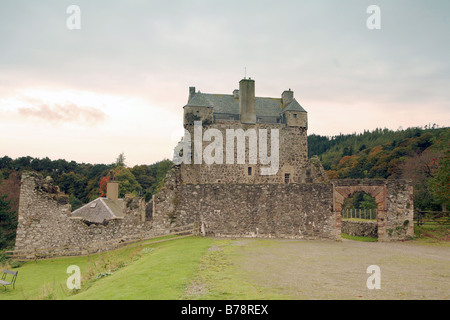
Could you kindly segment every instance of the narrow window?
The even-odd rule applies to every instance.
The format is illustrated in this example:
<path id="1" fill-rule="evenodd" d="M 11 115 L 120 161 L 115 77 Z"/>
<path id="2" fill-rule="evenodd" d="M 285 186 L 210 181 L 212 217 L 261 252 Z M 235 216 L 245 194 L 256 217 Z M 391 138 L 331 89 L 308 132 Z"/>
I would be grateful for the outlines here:
<path id="1" fill-rule="evenodd" d="M 289 184 L 290 180 L 290 174 L 285 174 L 285 184 Z"/>
<path id="2" fill-rule="evenodd" d="M 248 175 L 251 176 L 252 174 L 252 167 L 248 167 Z"/>
<path id="3" fill-rule="evenodd" d="M 297 118 L 297 114 L 294 114 L 294 118 Z"/>

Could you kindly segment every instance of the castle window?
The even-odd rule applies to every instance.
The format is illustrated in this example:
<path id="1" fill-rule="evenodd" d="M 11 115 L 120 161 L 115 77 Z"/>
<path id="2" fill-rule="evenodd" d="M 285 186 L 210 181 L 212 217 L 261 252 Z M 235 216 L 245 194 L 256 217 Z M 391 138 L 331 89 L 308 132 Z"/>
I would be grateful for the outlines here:
<path id="1" fill-rule="evenodd" d="M 290 174 L 285 174 L 285 184 L 289 184 L 290 180 Z"/>
<path id="2" fill-rule="evenodd" d="M 293 118 L 297 118 L 297 114 L 292 115 L 295 117 Z"/>
<path id="3" fill-rule="evenodd" d="M 261 118 L 257 118 L 257 122 L 260 123 L 261 123 L 262 119 Z"/>
<path id="4" fill-rule="evenodd" d="M 252 174 L 252 167 L 248 167 L 248 175 L 251 176 Z"/>

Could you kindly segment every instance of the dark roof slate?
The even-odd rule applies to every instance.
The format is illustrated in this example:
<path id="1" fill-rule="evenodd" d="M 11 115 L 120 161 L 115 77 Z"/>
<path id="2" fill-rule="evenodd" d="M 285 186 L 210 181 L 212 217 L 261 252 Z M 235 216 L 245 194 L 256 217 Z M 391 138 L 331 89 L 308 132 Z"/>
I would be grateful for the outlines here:
<path id="1" fill-rule="evenodd" d="M 283 108 L 282 113 L 286 112 L 287 111 L 291 111 L 306 112 L 302 106 L 294 99 L 287 105 L 287 106 Z"/>
<path id="2" fill-rule="evenodd" d="M 109 199 L 105 198 L 97 198 L 91 202 L 72 212 L 71 217 L 75 218 L 79 218 L 87 221 L 93 223 L 102 223 L 106 220 L 121 218 L 123 217 L 123 200 L 119 199 L 117 204 L 113 201 Z"/>
<path id="3" fill-rule="evenodd" d="M 198 92 L 191 98 L 186 106 L 213 107 L 213 112 L 216 113 L 235 114 L 239 114 L 239 100 L 235 99 L 233 95 L 217 94 L 207 94 Z M 279 116 L 282 110 L 282 100 L 277 98 L 255 97 L 255 110 L 257 116 L 262 116 L 275 117 Z"/>

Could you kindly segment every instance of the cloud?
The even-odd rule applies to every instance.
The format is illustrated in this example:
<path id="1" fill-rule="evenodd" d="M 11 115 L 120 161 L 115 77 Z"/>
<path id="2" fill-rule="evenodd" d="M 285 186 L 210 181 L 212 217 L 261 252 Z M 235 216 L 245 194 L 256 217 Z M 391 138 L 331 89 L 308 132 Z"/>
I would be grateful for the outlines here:
<path id="1" fill-rule="evenodd" d="M 107 116 L 103 111 L 92 107 L 81 107 L 72 103 L 67 104 L 57 104 L 51 105 L 45 104 L 41 104 L 36 107 L 27 107 L 19 108 L 18 111 L 19 115 L 25 117 L 34 117 L 54 124 L 67 123 L 75 123 L 83 125 L 94 126 L 106 120 Z"/>

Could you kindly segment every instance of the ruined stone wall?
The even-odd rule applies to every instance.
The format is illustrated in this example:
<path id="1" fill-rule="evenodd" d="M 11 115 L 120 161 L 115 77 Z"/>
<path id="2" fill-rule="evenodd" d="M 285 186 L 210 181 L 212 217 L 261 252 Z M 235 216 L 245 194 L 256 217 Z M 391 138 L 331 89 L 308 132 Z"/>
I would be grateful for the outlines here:
<path id="1" fill-rule="evenodd" d="M 187 184 L 179 177 L 177 183 L 173 179 L 182 173 L 172 173 L 173 184 L 160 193 L 157 205 L 159 216 L 168 218 L 163 213 L 170 212 L 170 224 L 181 225 L 196 222 L 200 224 L 204 235 L 240 237 L 265 237 L 311 239 L 340 239 L 342 230 L 341 206 L 345 198 L 356 192 L 364 191 L 374 196 L 378 205 L 378 211 L 375 229 L 371 234 L 377 233 L 379 241 L 389 241 L 404 240 L 414 235 L 413 224 L 413 202 L 411 181 L 405 180 L 335 180 L 331 183 L 251 184 L 240 183 L 230 184 Z M 177 171 L 183 170 L 178 167 Z"/>
<path id="2" fill-rule="evenodd" d="M 186 184 L 181 179 L 181 167 L 175 167 L 166 177 L 165 185 L 159 193 L 153 199 L 153 206 L 157 217 L 158 225 L 164 228 L 187 225 L 197 222 L 205 236 L 229 237 L 248 237 L 314 239 L 337 239 L 341 233 L 336 228 L 336 221 L 333 209 L 333 185 L 328 183 L 304 184 Z"/>
<path id="3" fill-rule="evenodd" d="M 141 236 L 155 236 L 169 233 L 172 228 L 188 226 L 194 223 L 199 225 L 203 234 L 207 236 L 228 237 L 251 237 L 305 239 L 324 239 L 337 240 L 341 238 L 341 206 L 345 198 L 355 192 L 364 191 L 374 196 L 378 205 L 377 228 L 379 241 L 391 241 L 407 239 L 414 234 L 413 225 L 413 192 L 411 182 L 404 180 L 337 180 L 321 183 L 260 184 L 254 183 L 216 183 L 194 184 L 183 182 L 182 166 L 176 166 L 166 175 L 164 185 L 147 206 L 147 211 L 138 205 L 139 201 L 130 201 L 137 207 L 124 209 L 124 218 L 109 220 L 102 224 L 87 223 L 79 219 L 72 218 L 66 195 L 62 194 L 47 181 L 35 174 L 24 174 L 22 180 L 19 209 L 18 226 L 15 251 L 40 249 L 41 254 L 52 248 L 69 247 L 86 247 L 99 242 L 110 241 L 118 243 L 125 238 L 138 240 Z M 145 216 L 152 218 L 144 221 Z"/>
<path id="4" fill-rule="evenodd" d="M 342 233 L 344 233 L 353 236 L 359 236 L 377 238 L 378 236 L 377 229 L 377 222 L 375 221 L 358 221 L 346 220 L 342 220 Z"/>
<path id="5" fill-rule="evenodd" d="M 79 219 L 72 218 L 70 206 L 56 187 L 52 187 L 53 191 L 48 188 L 49 184 L 39 174 L 27 173 L 22 175 L 19 209 L 18 224 L 15 247 L 15 251 L 39 249 L 39 253 L 45 256 L 45 252 L 52 252 L 58 248 L 65 247 L 70 248 L 91 246 L 96 243 L 115 240 L 120 241 L 125 238 L 138 239 L 142 235 L 163 234 L 162 228 L 153 228 L 153 221 L 142 221 L 143 212 L 142 208 L 127 208 L 123 218 L 106 221 L 102 224 L 88 223 Z"/>
<path id="6" fill-rule="evenodd" d="M 414 224 L 413 220 L 414 216 L 413 186 L 411 180 L 387 180 L 387 194 L 386 198 L 387 202 L 387 209 L 385 222 L 384 226 L 386 235 L 385 238 L 392 241 L 408 239 L 410 237 L 414 236 Z"/>
<path id="7" fill-rule="evenodd" d="M 32 174 L 22 174 L 20 194 L 18 218 L 18 225 L 16 235 L 15 249 L 18 250 L 40 248 L 53 247 L 61 245 L 61 240 L 65 235 L 70 234 L 69 227 L 70 206 L 67 201 L 58 201 L 55 199 L 59 190 L 55 189 L 51 190 L 47 187 L 51 184 L 45 181 L 41 176 Z"/>

